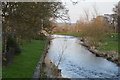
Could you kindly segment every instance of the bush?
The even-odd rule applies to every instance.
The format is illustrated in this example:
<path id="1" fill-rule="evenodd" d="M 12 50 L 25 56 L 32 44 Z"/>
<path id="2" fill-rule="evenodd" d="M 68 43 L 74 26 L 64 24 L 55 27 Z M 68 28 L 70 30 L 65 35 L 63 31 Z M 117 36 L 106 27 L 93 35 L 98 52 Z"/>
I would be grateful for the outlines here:
<path id="1" fill-rule="evenodd" d="M 38 34 L 40 35 L 36 34 L 33 39 L 38 40 L 45 40 L 46 38 L 46 36 L 42 33 Z"/>
<path id="2" fill-rule="evenodd" d="M 8 37 L 7 41 L 6 45 L 7 43 L 6 50 L 7 48 L 7 53 L 10 49 L 11 48 L 15 49 L 14 50 L 14 55 L 17 55 L 21 53 L 21 50 L 15 39 L 11 37 Z"/>

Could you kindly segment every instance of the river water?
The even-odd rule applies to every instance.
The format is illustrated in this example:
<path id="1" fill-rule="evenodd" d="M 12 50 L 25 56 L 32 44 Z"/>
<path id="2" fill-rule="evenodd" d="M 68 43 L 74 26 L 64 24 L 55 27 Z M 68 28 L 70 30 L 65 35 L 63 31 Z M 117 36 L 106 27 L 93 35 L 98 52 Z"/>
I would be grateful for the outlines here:
<path id="1" fill-rule="evenodd" d="M 97 57 L 85 48 L 84 46 L 80 45 L 80 41 L 76 38 L 71 36 L 55 35 L 52 35 L 53 38 L 56 38 L 51 41 L 50 49 L 48 51 L 47 55 L 51 61 L 53 63 L 57 66 L 58 64 L 58 68 L 61 69 L 61 73 L 62 77 L 67 78 L 120 78 L 120 74 L 119 76 L 118 71 L 119 68 L 116 64 L 105 59 L 101 57 Z"/>

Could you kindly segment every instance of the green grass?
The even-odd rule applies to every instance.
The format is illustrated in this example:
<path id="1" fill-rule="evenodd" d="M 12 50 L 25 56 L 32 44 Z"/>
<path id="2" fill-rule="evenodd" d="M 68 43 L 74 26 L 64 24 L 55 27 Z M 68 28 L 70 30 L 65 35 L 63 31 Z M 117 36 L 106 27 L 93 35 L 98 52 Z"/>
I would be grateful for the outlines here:
<path id="1" fill-rule="evenodd" d="M 80 37 L 80 33 L 76 32 L 71 32 L 73 33 L 55 33 L 53 34 L 63 35 L 67 35 L 71 36 Z"/>
<path id="2" fill-rule="evenodd" d="M 114 33 L 110 35 L 113 37 L 107 37 L 105 41 L 104 42 L 108 44 L 104 45 L 103 45 L 97 48 L 102 51 L 118 51 L 118 35 Z"/>
<path id="3" fill-rule="evenodd" d="M 107 42 L 107 45 L 103 45 L 98 48 L 99 50 L 108 51 L 117 51 L 118 49 L 118 42 L 116 41 L 109 40 L 105 42 Z"/>
<path id="4" fill-rule="evenodd" d="M 2 73 L 3 78 L 32 78 L 35 68 L 40 58 L 40 57 L 44 50 L 45 41 L 37 40 L 33 40 L 31 43 L 23 45 L 22 47 L 21 45 L 22 53 L 20 55 L 16 56 L 15 55 L 14 62 L 9 65 L 10 66 L 4 67 L 3 68 L 3 75 Z"/>

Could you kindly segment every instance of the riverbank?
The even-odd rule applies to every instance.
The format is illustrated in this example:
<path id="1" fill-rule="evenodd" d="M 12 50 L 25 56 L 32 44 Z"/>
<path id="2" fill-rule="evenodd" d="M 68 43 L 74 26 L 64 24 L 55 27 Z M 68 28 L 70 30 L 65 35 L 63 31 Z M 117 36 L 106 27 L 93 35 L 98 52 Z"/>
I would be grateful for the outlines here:
<path id="1" fill-rule="evenodd" d="M 59 68 L 53 63 L 51 61 L 48 57 L 47 55 L 44 60 L 44 69 L 43 70 L 45 74 L 45 77 L 41 77 L 44 78 L 52 78 L 57 79 L 55 78 L 59 79 L 64 78 L 63 80 L 72 80 L 70 78 L 66 78 L 62 77 L 61 73 L 61 69 L 57 69 Z"/>
<path id="2" fill-rule="evenodd" d="M 96 50 L 98 49 L 93 48 L 87 44 L 86 44 L 85 40 L 82 44 L 81 42 L 81 45 L 85 46 L 87 49 L 98 57 L 103 57 L 110 61 L 114 62 L 115 63 L 119 66 L 120 66 L 119 54 L 117 52 L 113 51 L 105 51 L 107 52 Z"/>
<path id="3" fill-rule="evenodd" d="M 47 42 L 43 53 L 40 60 L 39 59 L 38 66 L 36 67 L 36 72 L 38 72 L 37 75 L 39 75 L 39 77 L 37 77 L 37 78 L 55 78 L 56 79 L 56 78 L 63 78 L 61 74 L 61 70 L 60 69 L 58 69 L 58 67 L 53 63 L 52 62 L 47 55 L 50 48 L 51 42 L 55 38 L 49 37 Z M 71 80 L 67 78 L 64 78 L 65 80 Z M 36 78 L 35 76 L 33 78 Z M 38 71 L 38 70 L 40 70 Z M 36 74 L 35 75 L 36 75 Z"/>
<path id="4" fill-rule="evenodd" d="M 89 45 L 88 41 L 86 39 L 82 40 L 82 43 L 81 44 L 86 47 L 88 47 L 86 48 L 98 57 L 103 57 L 110 61 L 114 62 L 115 63 L 119 66 L 120 66 L 120 62 L 119 57 L 120 53 L 118 53 L 118 35 L 116 34 L 112 34 L 111 36 L 107 37 L 99 47 L 96 47 Z"/>
<path id="5" fill-rule="evenodd" d="M 47 55 L 44 60 L 45 65 L 44 68 L 44 72 L 46 73 L 47 77 L 52 78 L 62 78 L 61 74 L 61 70 L 59 69 L 58 68 L 56 65 L 51 62 L 51 61 L 48 57 Z"/>
<path id="6" fill-rule="evenodd" d="M 61 73 L 59 72 L 61 72 L 59 68 L 58 70 L 58 67 L 53 63 L 51 61 L 47 56 L 48 51 L 50 47 L 51 41 L 52 39 L 54 39 L 49 37 L 45 47 L 44 53 L 43 53 L 41 58 L 39 62 L 41 64 L 37 66 L 40 68 L 37 68 L 41 70 L 40 71 L 38 74 L 40 74 L 39 78 L 62 78 Z M 37 70 L 36 69 L 36 71 L 37 71 Z"/>
<path id="7" fill-rule="evenodd" d="M 10 66 L 4 67 L 3 66 L 3 70 L 2 77 L 5 78 L 32 78 L 33 76 L 33 75 L 36 65 L 38 62 L 40 58 L 40 57 L 42 54 L 44 50 L 45 43 L 45 39 L 44 41 L 42 40 L 34 40 L 30 43 L 28 43 L 22 46 L 21 45 L 22 52 L 18 57 L 17 55 L 14 59 L 14 62 L 9 65 Z"/>

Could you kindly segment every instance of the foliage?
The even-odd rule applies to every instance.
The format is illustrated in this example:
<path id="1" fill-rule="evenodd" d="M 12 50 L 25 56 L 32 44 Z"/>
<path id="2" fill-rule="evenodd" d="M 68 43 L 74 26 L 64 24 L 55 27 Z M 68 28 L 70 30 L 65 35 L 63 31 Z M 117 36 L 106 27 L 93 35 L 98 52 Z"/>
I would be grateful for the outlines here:
<path id="1" fill-rule="evenodd" d="M 16 41 L 17 40 L 13 40 L 15 39 L 11 37 L 8 37 L 7 41 L 6 45 L 7 43 L 7 49 L 6 47 L 7 53 L 11 47 L 12 48 L 15 50 L 15 54 L 13 55 L 17 55 L 21 53 L 20 47 L 19 46 Z"/>
<path id="2" fill-rule="evenodd" d="M 3 49 L 5 49 L 6 44 L 7 36 L 10 35 L 17 41 L 17 43 L 21 44 L 20 42 L 22 39 L 27 40 L 31 42 L 32 39 L 40 39 L 45 37 L 42 32 L 44 30 L 49 33 L 50 33 L 53 27 L 52 25 L 56 18 L 60 18 L 61 19 L 66 20 L 68 19 L 67 14 L 68 11 L 61 2 L 48 2 L 50 3 L 46 2 L 2 2 L 2 14 L 3 20 L 2 18 L 3 25 L 2 23 L 3 29 Z"/>
<path id="3" fill-rule="evenodd" d="M 116 32 L 119 32 L 119 29 L 118 31 L 120 24 L 120 0 L 117 5 L 113 8 L 114 14 L 117 16 L 113 18 L 115 19 L 113 19 L 117 24 L 116 28 Z"/>
<path id="4" fill-rule="evenodd" d="M 22 2 L 7 2 L 5 3 L 6 2 L 2 3 L 3 10 L 2 8 L 3 14 L 2 13 L 3 19 L 3 30 L 5 33 L 8 32 L 12 32 L 16 33 L 12 35 L 17 36 L 17 38 L 22 38 L 26 39 L 26 38 L 30 39 L 34 36 L 36 36 L 39 32 L 40 34 L 41 30 L 46 30 L 48 32 L 51 30 L 52 26 L 51 22 L 55 19 L 62 16 L 67 14 L 67 12 L 63 5 L 61 4 L 63 3 L 57 2 L 53 2 L 49 3 L 43 2 L 26 2 L 28 3 Z M 65 19 L 67 18 L 65 17 L 64 17 Z"/>

